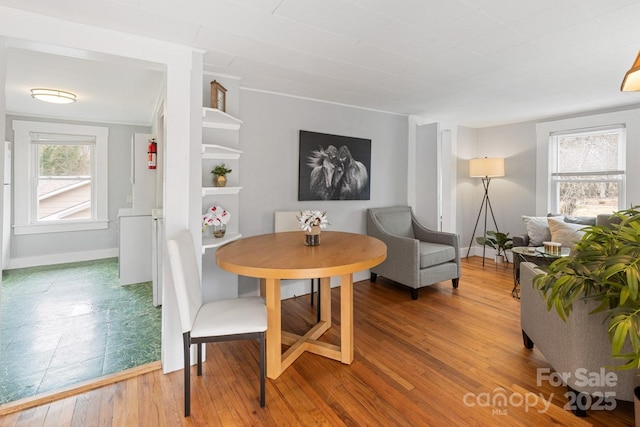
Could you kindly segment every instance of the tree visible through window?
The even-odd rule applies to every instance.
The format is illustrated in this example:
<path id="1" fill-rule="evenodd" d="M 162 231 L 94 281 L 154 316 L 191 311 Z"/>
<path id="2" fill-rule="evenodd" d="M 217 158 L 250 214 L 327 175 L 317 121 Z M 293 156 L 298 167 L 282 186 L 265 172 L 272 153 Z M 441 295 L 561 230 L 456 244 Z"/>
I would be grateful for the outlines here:
<path id="1" fill-rule="evenodd" d="M 37 208 L 37 220 L 42 221 L 69 219 L 90 219 L 92 215 L 91 202 L 91 186 L 92 182 L 91 171 L 91 158 L 94 144 L 47 144 L 39 143 L 37 152 L 38 158 Z"/>
<path id="2" fill-rule="evenodd" d="M 552 135 L 551 190 L 551 211 L 573 216 L 593 216 L 604 213 L 609 214 L 624 207 L 624 174 L 626 133 L 623 127 L 617 127 Z"/>

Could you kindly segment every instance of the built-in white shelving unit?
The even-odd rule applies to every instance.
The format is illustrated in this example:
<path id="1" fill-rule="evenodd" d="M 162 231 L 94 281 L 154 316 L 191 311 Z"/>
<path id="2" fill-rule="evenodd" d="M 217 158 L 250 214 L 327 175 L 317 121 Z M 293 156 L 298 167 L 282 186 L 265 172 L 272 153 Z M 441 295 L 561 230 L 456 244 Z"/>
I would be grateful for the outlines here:
<path id="1" fill-rule="evenodd" d="M 202 144 L 202 159 L 239 159 L 242 151 L 220 145 L 214 144 Z"/>
<path id="2" fill-rule="evenodd" d="M 233 130 L 239 130 L 242 123 L 241 120 L 227 113 L 220 110 L 206 107 L 203 107 L 203 122 L 202 126 L 205 128 L 226 129 Z"/>
<path id="3" fill-rule="evenodd" d="M 240 148 L 240 134 L 243 123 L 239 118 L 239 80 L 226 76 L 219 76 L 207 72 L 203 73 L 203 105 L 210 105 L 210 82 L 216 80 L 227 88 L 226 111 L 206 107 L 202 107 L 201 174 L 202 212 L 206 212 L 211 206 L 219 206 L 230 212 L 231 216 L 224 237 L 216 238 L 207 230 L 202 235 L 202 296 L 204 303 L 225 299 L 237 298 L 239 293 L 239 276 L 218 267 L 216 259 L 217 250 L 224 245 L 241 238 L 240 221 L 241 212 L 240 207 L 240 169 L 242 152 Z M 227 182 L 225 187 L 214 187 L 212 170 L 223 163 L 231 172 L 226 175 Z"/>
<path id="4" fill-rule="evenodd" d="M 219 195 L 238 194 L 242 187 L 202 187 L 202 195 L 203 197 L 211 195 Z"/>
<path id="5" fill-rule="evenodd" d="M 217 248 L 225 244 L 238 239 L 243 236 L 239 233 L 231 233 L 227 232 L 223 238 L 217 238 L 209 236 L 203 236 L 202 241 L 202 250 L 203 254 L 207 249 Z"/>
<path id="6" fill-rule="evenodd" d="M 203 120 L 202 125 L 204 129 L 214 129 L 232 131 L 239 131 L 242 121 L 231 115 L 220 110 L 204 107 L 202 116 Z M 202 152 L 201 156 L 203 160 L 238 160 L 243 152 L 237 149 L 218 144 L 214 144 L 207 141 L 202 143 Z M 238 232 L 227 229 L 225 236 L 221 238 L 217 238 L 209 236 L 203 236 L 202 243 L 203 254 L 208 249 L 217 248 L 231 241 L 239 239 L 242 235 Z M 222 196 L 237 197 L 242 187 L 236 186 L 231 186 L 219 187 L 202 185 L 202 197 L 205 198 L 209 196 Z M 209 206 L 205 204 L 203 200 L 203 210 L 207 209 Z M 232 215 L 238 215 L 238 212 L 231 212 Z M 232 204 L 237 206 L 237 199 Z M 217 202 L 226 208 L 222 202 Z M 204 136 L 204 140 L 210 139 Z"/>

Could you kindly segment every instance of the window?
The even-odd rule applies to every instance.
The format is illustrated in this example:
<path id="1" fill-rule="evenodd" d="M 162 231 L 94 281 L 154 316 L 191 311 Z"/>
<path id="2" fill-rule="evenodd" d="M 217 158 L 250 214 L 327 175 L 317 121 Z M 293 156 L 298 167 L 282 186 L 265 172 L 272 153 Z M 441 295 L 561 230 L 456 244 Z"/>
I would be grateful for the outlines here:
<path id="1" fill-rule="evenodd" d="M 61 221 L 69 219 L 92 219 L 92 194 L 91 190 L 92 176 L 92 161 L 95 157 L 94 150 L 95 138 L 82 137 L 76 143 L 74 135 L 45 135 L 32 133 L 32 143 L 38 145 L 34 151 L 37 156 L 38 172 L 36 197 L 32 204 L 36 209 L 34 216 L 38 221 Z"/>
<path id="2" fill-rule="evenodd" d="M 14 121 L 13 126 L 15 134 L 15 164 L 27 166 L 15 169 L 15 234 L 21 234 L 84 230 L 107 228 L 108 223 L 107 202 L 107 128 L 99 127 L 38 122 Z"/>
<path id="3" fill-rule="evenodd" d="M 598 214 L 607 214 L 624 208 L 625 180 L 625 161 L 626 131 L 623 125 L 564 132 L 551 133 L 550 170 L 550 211 L 572 216 L 594 216 Z"/>

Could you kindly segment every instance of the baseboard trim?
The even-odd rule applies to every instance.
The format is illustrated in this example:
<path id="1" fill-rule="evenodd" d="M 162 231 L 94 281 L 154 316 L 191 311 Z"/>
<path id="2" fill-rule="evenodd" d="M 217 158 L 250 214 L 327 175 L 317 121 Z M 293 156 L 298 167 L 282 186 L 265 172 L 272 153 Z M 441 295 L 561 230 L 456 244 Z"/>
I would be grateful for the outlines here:
<path id="1" fill-rule="evenodd" d="M 76 395 L 118 382 L 161 369 L 161 362 L 157 361 L 101 377 L 96 379 L 83 382 L 67 387 L 50 392 L 18 400 L 0 405 L 0 416 L 6 415 L 38 406 L 48 404 L 55 401 Z"/>
<path id="2" fill-rule="evenodd" d="M 469 252 L 469 257 L 474 256 L 482 257 L 483 247 L 481 246 L 473 246 Z M 485 254 L 484 259 L 494 259 L 497 251 L 489 247 L 485 247 Z M 513 253 L 508 249 L 506 253 L 508 262 L 513 262 Z M 460 253 L 466 254 L 468 249 L 466 249 Z"/>
<path id="3" fill-rule="evenodd" d="M 79 252 L 71 252 L 67 253 L 46 255 L 30 257 L 14 258 L 10 259 L 5 270 L 41 266 L 60 264 L 75 262 L 87 261 L 99 259 L 118 257 L 118 248 L 110 248 L 112 249 L 107 249 Z"/>

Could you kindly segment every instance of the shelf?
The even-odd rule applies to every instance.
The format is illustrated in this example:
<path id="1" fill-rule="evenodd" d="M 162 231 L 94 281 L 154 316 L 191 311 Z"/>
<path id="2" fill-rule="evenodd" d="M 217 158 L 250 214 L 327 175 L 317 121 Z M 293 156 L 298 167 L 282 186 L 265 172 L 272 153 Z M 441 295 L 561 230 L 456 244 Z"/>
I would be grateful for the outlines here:
<path id="1" fill-rule="evenodd" d="M 243 121 L 220 110 L 206 107 L 203 107 L 202 118 L 202 126 L 206 128 L 223 129 L 238 130 Z"/>
<path id="2" fill-rule="evenodd" d="M 202 159 L 239 159 L 243 151 L 219 145 L 213 144 L 202 144 Z"/>
<path id="3" fill-rule="evenodd" d="M 238 194 L 242 187 L 202 187 L 202 196 L 204 197 L 210 195 L 219 195 L 234 194 Z"/>
<path id="4" fill-rule="evenodd" d="M 231 233 L 227 232 L 224 237 L 220 238 L 216 238 L 211 236 L 203 236 L 202 241 L 202 253 L 205 253 L 206 249 L 217 248 L 227 243 L 240 239 L 243 236 L 239 233 Z"/>

